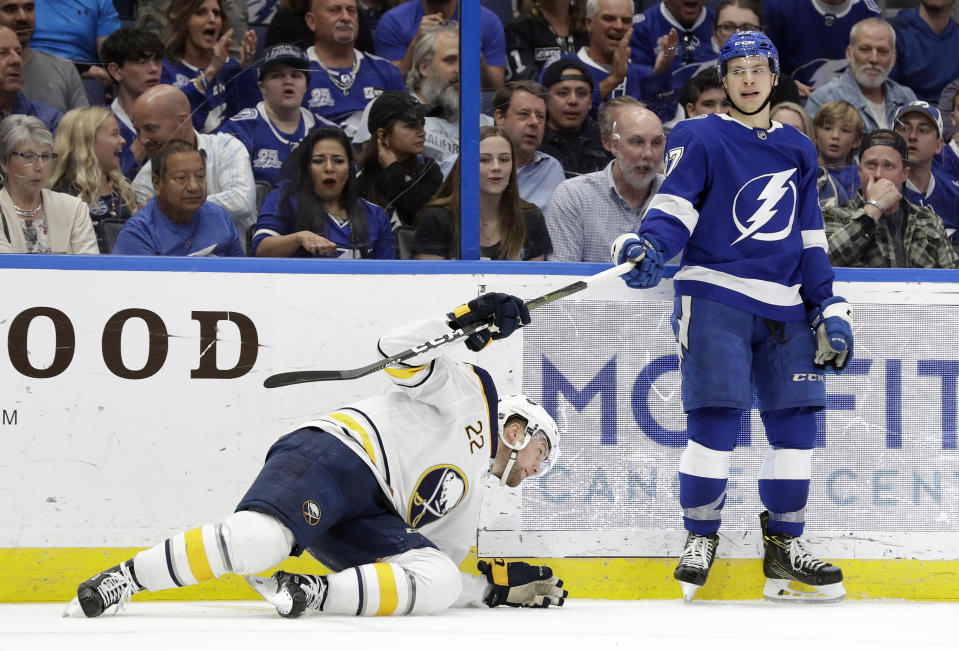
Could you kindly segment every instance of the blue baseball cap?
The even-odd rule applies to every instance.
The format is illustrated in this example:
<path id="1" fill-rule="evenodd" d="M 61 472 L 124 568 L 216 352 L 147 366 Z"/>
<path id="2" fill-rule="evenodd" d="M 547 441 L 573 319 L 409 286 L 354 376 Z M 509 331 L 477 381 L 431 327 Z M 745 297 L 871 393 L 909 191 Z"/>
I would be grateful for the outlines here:
<path id="1" fill-rule="evenodd" d="M 901 122 L 901 118 L 910 113 L 920 113 L 929 118 L 936 126 L 940 138 L 943 138 L 943 123 L 939 109 L 935 106 L 925 101 L 920 100 L 916 100 L 900 108 L 896 114 L 894 122 Z"/>
<path id="2" fill-rule="evenodd" d="M 301 49 L 293 45 L 287 44 L 278 44 L 264 51 L 259 69 L 258 78 L 262 80 L 264 76 L 270 69 L 281 66 L 291 67 L 306 72 L 309 68 L 309 61 L 305 52 Z"/>

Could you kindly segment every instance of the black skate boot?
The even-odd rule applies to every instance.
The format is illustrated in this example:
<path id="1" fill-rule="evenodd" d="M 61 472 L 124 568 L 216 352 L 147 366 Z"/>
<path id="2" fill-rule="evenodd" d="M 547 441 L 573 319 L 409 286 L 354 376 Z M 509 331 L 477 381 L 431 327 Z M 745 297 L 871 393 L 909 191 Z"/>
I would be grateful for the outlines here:
<path id="1" fill-rule="evenodd" d="M 82 609 L 83 614 L 90 618 L 98 616 L 112 606 L 117 606 L 115 614 L 125 609 L 132 595 L 145 589 L 136 581 L 132 559 L 97 574 L 79 585 L 77 593 L 77 597 L 73 599 L 67 607 L 64 616 L 69 616 Z"/>
<path id="2" fill-rule="evenodd" d="M 322 576 L 290 573 L 283 571 L 279 571 L 269 578 L 250 576 L 246 577 L 247 582 L 265 599 L 276 607 L 278 614 L 287 618 L 298 618 L 308 609 L 321 610 L 326 598 L 328 584 L 326 578 Z"/>
<path id="3" fill-rule="evenodd" d="M 674 578 L 679 581 L 683 592 L 684 601 L 688 602 L 693 600 L 696 590 L 705 584 L 709 571 L 714 560 L 719 538 L 716 533 L 706 536 L 700 535 L 689 532 L 687 538 L 684 549 L 679 559 L 679 563 L 674 572 Z"/>
<path id="4" fill-rule="evenodd" d="M 773 534 L 768 531 L 769 511 L 764 511 L 760 516 L 764 547 L 763 571 L 767 579 L 763 593 L 765 599 L 773 601 L 794 601 L 828 603 L 841 601 L 846 595 L 843 585 L 842 569 L 815 557 L 806 549 L 804 541 L 800 538 L 784 534 Z"/>

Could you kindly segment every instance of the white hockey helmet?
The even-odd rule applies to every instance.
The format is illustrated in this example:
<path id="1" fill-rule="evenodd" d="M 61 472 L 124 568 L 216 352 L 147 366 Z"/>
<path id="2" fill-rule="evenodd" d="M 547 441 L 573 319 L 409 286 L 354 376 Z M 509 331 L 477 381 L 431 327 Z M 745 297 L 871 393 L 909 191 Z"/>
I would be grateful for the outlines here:
<path id="1" fill-rule="evenodd" d="M 539 475 L 544 475 L 552 468 L 560 454 L 559 441 L 559 432 L 555 421 L 542 406 L 521 394 L 515 394 L 500 398 L 498 404 L 498 418 L 500 442 L 513 450 L 500 481 L 501 485 L 505 485 L 509 473 L 515 462 L 518 451 L 523 449 L 537 436 L 542 436 L 546 441 L 549 449 L 546 460 L 541 461 Z M 526 420 L 525 435 L 521 441 L 512 444 L 504 439 L 504 430 L 507 420 L 514 415 L 518 416 Z"/>

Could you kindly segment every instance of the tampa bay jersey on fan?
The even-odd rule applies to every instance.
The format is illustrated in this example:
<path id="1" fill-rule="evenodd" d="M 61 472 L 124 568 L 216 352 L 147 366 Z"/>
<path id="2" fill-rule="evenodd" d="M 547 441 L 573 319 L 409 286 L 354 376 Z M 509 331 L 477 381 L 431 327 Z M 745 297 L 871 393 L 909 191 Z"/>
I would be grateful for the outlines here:
<path id="1" fill-rule="evenodd" d="M 398 69 L 386 59 L 354 49 L 354 65 L 350 68 L 328 68 L 319 59 L 313 46 L 306 51 L 310 62 L 310 82 L 308 91 L 304 99 L 304 105 L 312 112 L 343 126 L 350 137 L 355 131 L 357 121 L 367 103 L 371 102 L 383 90 L 407 90 L 404 81 Z"/>
<path id="2" fill-rule="evenodd" d="M 698 72 L 715 64 L 717 56 L 713 46 L 713 25 L 715 21 L 715 14 L 712 9 L 703 8 L 691 27 L 687 29 L 670 13 L 664 2 L 660 2 L 640 14 L 634 15 L 633 34 L 630 43 L 632 62 L 640 66 L 644 77 L 651 74 L 659 48 L 659 39 L 675 28 L 679 36 L 679 50 L 673 62 L 671 74 L 673 87 L 677 92 L 682 85 Z"/>
<path id="3" fill-rule="evenodd" d="M 666 178 L 648 208 L 639 233 L 651 236 L 662 246 L 667 260 L 683 249 L 682 268 L 674 278 L 676 294 L 711 299 L 766 318 L 782 321 L 805 321 L 807 304 L 817 305 L 831 296 L 833 273 L 826 252 L 826 240 L 816 186 L 818 168 L 816 151 L 811 141 L 795 129 L 773 121 L 770 129 L 752 128 L 724 114 L 709 114 L 678 123 L 667 139 Z M 723 192 L 710 192 L 709 188 L 724 188 Z"/>
<path id="4" fill-rule="evenodd" d="M 456 563 L 462 562 L 470 546 L 475 543 L 476 529 L 492 452 L 497 444 L 497 391 L 489 374 L 479 367 L 454 361 L 434 350 L 408 361 L 414 366 L 386 370 L 397 388 L 385 395 L 355 403 L 327 414 L 303 426 L 322 429 L 335 435 L 352 449 L 372 470 L 386 498 L 397 512 L 411 527 L 415 527 Z M 379 347 L 385 357 L 448 333 L 450 329 L 445 318 L 437 318 L 394 330 L 380 340 Z"/>
<path id="5" fill-rule="evenodd" d="M 851 28 L 861 20 L 872 17 L 881 17 L 881 12 L 874 0 L 848 0 L 837 5 L 830 5 L 812 0 L 765 0 L 763 7 L 763 21 L 765 25 L 765 32 L 778 48 L 782 70 L 796 81 L 818 88 L 841 74 L 847 67 L 845 53 Z"/>
<path id="6" fill-rule="evenodd" d="M 231 134 L 241 141 L 249 152 L 255 181 L 266 181 L 275 187 L 281 179 L 280 172 L 283 163 L 306 134 L 316 126 L 338 126 L 320 116 L 315 116 L 304 108 L 300 108 L 301 116 L 300 123 L 295 133 L 287 134 L 279 130 L 268 117 L 264 104 L 261 100 L 254 108 L 244 109 L 222 125 L 221 132 Z"/>

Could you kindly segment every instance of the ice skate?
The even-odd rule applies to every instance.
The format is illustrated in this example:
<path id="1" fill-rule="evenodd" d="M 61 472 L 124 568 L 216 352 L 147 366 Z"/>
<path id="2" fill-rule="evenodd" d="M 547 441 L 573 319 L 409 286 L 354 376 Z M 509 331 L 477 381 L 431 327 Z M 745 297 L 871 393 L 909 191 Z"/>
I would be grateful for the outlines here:
<path id="1" fill-rule="evenodd" d="M 246 580 L 261 596 L 275 607 L 280 615 L 287 618 L 298 618 L 308 609 L 320 611 L 326 596 L 327 584 L 325 577 L 313 575 L 287 573 L 283 571 L 278 571 L 271 577 L 247 576 Z"/>
<path id="2" fill-rule="evenodd" d="M 837 602 L 843 600 L 846 594 L 843 584 L 842 569 L 813 556 L 806 548 L 803 539 L 785 534 L 773 534 L 768 531 L 768 510 L 760 515 L 765 553 L 763 563 L 763 571 L 767 579 L 763 592 L 764 598 L 771 601 L 786 602 L 794 601 L 824 603 Z"/>
<path id="3" fill-rule="evenodd" d="M 77 595 L 68 605 L 64 613 L 65 617 L 72 616 L 81 612 L 87 617 L 97 617 L 112 606 L 116 606 L 115 614 L 125 609 L 132 595 L 143 590 L 136 579 L 131 559 L 98 574 L 80 584 L 77 591 Z"/>
<path id="4" fill-rule="evenodd" d="M 674 577 L 680 584 L 685 602 L 692 601 L 698 588 L 704 585 L 707 579 L 710 568 L 714 560 L 719 539 L 716 533 L 706 536 L 699 535 L 689 532 L 687 538 L 684 549 L 679 559 L 679 563 L 674 572 Z"/>

